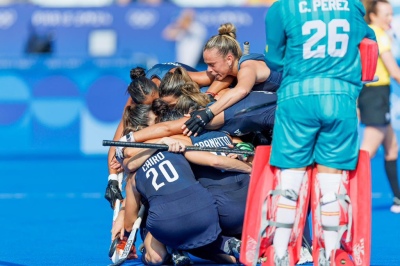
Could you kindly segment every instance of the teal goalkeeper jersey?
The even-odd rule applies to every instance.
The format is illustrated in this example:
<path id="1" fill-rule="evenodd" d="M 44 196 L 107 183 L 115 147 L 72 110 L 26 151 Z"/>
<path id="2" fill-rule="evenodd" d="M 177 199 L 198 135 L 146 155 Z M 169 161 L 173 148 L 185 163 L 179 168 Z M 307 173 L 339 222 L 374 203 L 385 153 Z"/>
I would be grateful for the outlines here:
<path id="1" fill-rule="evenodd" d="M 265 51 L 265 60 L 270 68 L 277 71 L 283 71 L 283 81 L 278 91 L 278 101 L 302 95 L 329 94 L 347 94 L 352 97 L 357 98 L 362 87 L 361 78 L 361 65 L 358 45 L 364 37 L 375 40 L 375 34 L 368 26 L 363 18 L 365 11 L 360 0 L 282 0 L 274 3 L 268 11 L 265 19 L 267 43 Z"/>

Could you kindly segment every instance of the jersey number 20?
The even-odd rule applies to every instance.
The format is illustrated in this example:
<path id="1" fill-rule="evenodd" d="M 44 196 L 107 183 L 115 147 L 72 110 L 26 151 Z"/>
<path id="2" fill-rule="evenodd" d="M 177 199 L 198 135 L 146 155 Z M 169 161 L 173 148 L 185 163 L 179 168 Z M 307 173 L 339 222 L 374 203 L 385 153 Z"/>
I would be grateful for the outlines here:
<path id="1" fill-rule="evenodd" d="M 176 170 L 172 164 L 169 160 L 163 162 L 158 165 L 158 168 L 162 175 L 168 182 L 172 182 L 176 181 L 179 177 L 179 176 Z M 160 188 L 166 184 L 163 182 L 158 182 L 157 184 L 157 179 L 159 175 L 159 172 L 154 168 L 150 168 L 146 173 L 146 178 L 152 178 L 152 184 L 156 191 Z M 166 167 L 169 168 L 169 173 L 166 169 Z M 171 174 L 173 175 L 171 177 L 170 173 Z"/>
<path id="2" fill-rule="evenodd" d="M 308 40 L 303 44 L 303 59 L 318 58 L 325 58 L 327 50 L 328 56 L 335 57 L 344 57 L 347 51 L 348 45 L 349 35 L 345 33 L 350 31 L 350 26 L 349 22 L 345 19 L 333 19 L 327 24 L 321 20 L 314 20 L 306 22 L 302 27 L 302 32 L 303 36 L 306 36 L 312 34 Z M 342 28 L 343 33 L 338 33 L 338 28 Z M 319 44 L 317 43 L 323 40 L 326 44 Z"/>

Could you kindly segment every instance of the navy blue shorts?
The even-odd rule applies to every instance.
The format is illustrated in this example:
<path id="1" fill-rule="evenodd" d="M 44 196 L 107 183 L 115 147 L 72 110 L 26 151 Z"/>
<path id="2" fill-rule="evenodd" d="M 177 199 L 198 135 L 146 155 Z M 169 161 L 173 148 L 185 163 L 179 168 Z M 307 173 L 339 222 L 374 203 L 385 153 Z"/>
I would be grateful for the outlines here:
<path id="1" fill-rule="evenodd" d="M 240 136 L 257 131 L 269 130 L 274 124 L 277 97 L 275 93 L 261 92 L 251 92 L 249 95 L 224 111 L 224 125 L 218 130 L 224 131 L 233 136 Z M 243 110 L 247 110 L 244 113 Z"/>
<path id="2" fill-rule="evenodd" d="M 222 229 L 222 234 L 228 236 L 236 236 L 242 233 L 246 204 L 249 182 L 250 176 L 247 174 L 240 174 L 241 181 L 221 186 L 212 186 L 208 187 L 208 188 L 216 202 L 218 207 L 218 211 L 221 229 Z"/>
<path id="3" fill-rule="evenodd" d="M 212 242 L 217 238 L 221 231 L 219 223 L 217 206 L 210 193 L 198 183 L 195 185 L 191 186 L 168 196 L 161 196 L 157 198 L 150 199 L 150 206 L 148 214 L 146 226 L 148 230 L 157 240 L 170 247 L 183 250 L 191 249 L 206 245 Z"/>

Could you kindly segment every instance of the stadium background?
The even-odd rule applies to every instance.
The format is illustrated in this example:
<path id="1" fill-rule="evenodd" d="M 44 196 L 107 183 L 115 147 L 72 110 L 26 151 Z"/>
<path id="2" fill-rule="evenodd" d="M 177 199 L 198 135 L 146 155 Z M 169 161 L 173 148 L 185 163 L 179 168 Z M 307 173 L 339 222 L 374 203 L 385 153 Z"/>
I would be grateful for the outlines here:
<path id="1" fill-rule="evenodd" d="M 0 265 L 106 265 L 111 221 L 111 210 L 103 197 L 107 176 L 106 154 L 108 149 L 101 145 L 103 139 L 112 139 L 127 97 L 125 91 L 129 81 L 129 70 L 138 65 L 148 68 L 157 62 L 175 61 L 174 43 L 163 38 L 161 33 L 165 26 L 176 18 L 183 8 L 168 4 L 153 6 L 134 4 L 127 6 L 111 6 L 95 8 L 45 8 L 29 5 L 13 5 L 0 7 L 0 137 L 2 141 L 0 146 L 0 225 L 3 230 L 0 246 Z M 373 161 L 373 265 L 400 265 L 397 242 L 400 236 L 399 217 L 389 213 L 391 197 L 383 169 L 382 150 Z M 238 27 L 238 42 L 250 41 L 252 52 L 264 52 L 264 16 L 268 10 L 267 6 L 247 7 L 196 8 L 197 20 L 206 26 L 208 36 L 215 35 L 220 24 L 230 20 Z M 393 87 L 391 121 L 400 139 L 400 88 L 397 84 Z M 34 37 L 39 43 L 47 41 L 51 44 L 51 53 L 45 54 L 27 53 L 27 45 Z M 400 37 L 400 5 L 396 5 L 394 27 Z M 394 52 L 400 60 L 400 49 Z M 205 66 L 199 62 L 199 70 Z"/>
<path id="2" fill-rule="evenodd" d="M 178 16 L 182 8 L 167 4 L 157 7 L 133 4 L 129 6 L 114 6 L 99 8 L 43 8 L 32 6 L 7 6 L 0 9 L 0 138 L 9 140 L 0 146 L 0 155 L 41 154 L 79 154 L 90 155 L 107 153 L 107 148 L 101 146 L 101 140 L 112 138 L 127 97 L 125 93 L 129 81 L 129 70 L 138 65 L 147 68 L 158 62 L 170 62 L 175 60 L 174 42 L 165 40 L 162 36 L 163 28 Z M 216 34 L 218 26 L 229 20 L 237 26 L 239 42 L 250 41 L 252 52 L 262 53 L 265 43 L 263 20 L 268 8 L 263 7 L 244 7 L 206 8 L 196 9 L 196 19 L 206 27 L 208 36 Z M 29 39 L 36 36 L 39 41 L 49 39 L 52 46 L 52 52 L 45 55 L 31 54 L 25 53 Z M 400 90 L 395 82 L 392 98 L 392 120 L 398 136 L 400 137 Z M 99 53 L 108 54 L 107 56 L 92 56 Z M 100 42 L 97 36 L 105 37 Z M 200 64 L 199 68 L 205 67 Z"/>

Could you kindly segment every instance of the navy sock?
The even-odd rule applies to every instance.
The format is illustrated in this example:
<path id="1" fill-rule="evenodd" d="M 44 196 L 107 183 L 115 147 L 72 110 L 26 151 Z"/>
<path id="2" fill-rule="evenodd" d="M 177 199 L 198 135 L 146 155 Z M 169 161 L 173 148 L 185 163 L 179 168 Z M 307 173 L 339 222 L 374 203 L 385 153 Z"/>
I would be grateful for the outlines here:
<path id="1" fill-rule="evenodd" d="M 400 200 L 400 193 L 398 180 L 397 167 L 397 160 L 386 161 L 385 159 L 385 169 L 389 182 L 391 189 L 395 197 L 399 198 Z"/>

